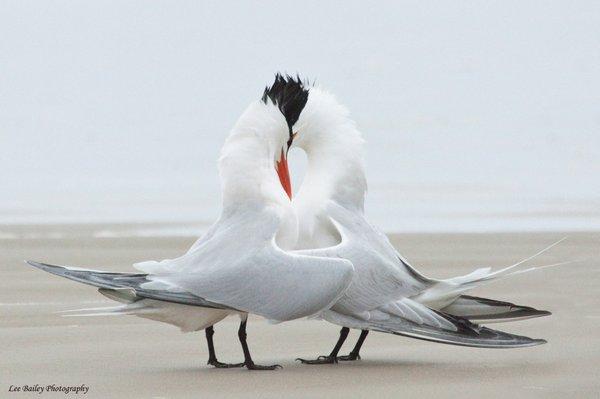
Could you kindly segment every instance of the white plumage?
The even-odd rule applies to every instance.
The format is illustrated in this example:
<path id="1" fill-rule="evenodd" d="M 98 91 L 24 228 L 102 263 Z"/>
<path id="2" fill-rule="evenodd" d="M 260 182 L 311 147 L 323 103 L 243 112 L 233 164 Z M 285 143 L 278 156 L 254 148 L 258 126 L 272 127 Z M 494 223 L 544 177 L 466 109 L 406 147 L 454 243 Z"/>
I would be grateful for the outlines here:
<path id="1" fill-rule="evenodd" d="M 523 272 L 513 270 L 518 264 L 494 273 L 486 267 L 467 275 L 444 280 L 429 279 L 418 272 L 399 254 L 386 237 L 364 218 L 364 199 L 367 187 L 362 153 L 364 141 L 347 111 L 332 95 L 316 87 L 308 87 L 298 80 L 278 76 L 272 87 L 266 90 L 262 100 L 252 103 L 236 123 L 222 149 L 219 164 L 223 195 L 223 207 L 220 219 L 182 256 L 175 259 L 142 262 L 134 265 L 142 274 L 119 274 L 70 269 L 32 262 L 35 266 L 55 274 L 100 287 L 102 294 L 126 304 L 91 314 L 131 314 L 176 325 L 186 332 L 208 328 L 230 314 L 239 314 L 243 319 L 240 335 L 247 365 L 251 362 L 245 341 L 245 319 L 250 312 L 279 322 L 314 315 L 341 326 L 366 330 L 353 354 L 356 359 L 367 330 L 375 330 L 445 343 L 483 347 L 514 347 L 535 345 L 545 342 L 488 329 L 472 324 L 468 320 L 495 321 L 540 316 L 549 313 L 508 303 L 463 295 L 467 290 L 495 279 Z M 303 185 L 292 200 L 286 157 L 290 144 L 306 151 L 308 163 Z M 323 361 L 336 362 L 336 351 Z"/>

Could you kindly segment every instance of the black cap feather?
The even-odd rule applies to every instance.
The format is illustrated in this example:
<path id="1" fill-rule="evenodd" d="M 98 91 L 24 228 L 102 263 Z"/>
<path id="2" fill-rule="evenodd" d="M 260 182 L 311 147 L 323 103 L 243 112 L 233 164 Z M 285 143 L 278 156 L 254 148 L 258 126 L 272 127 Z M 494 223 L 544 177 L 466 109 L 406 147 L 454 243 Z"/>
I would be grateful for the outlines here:
<path id="1" fill-rule="evenodd" d="M 274 83 L 270 87 L 266 87 L 261 100 L 266 104 L 269 98 L 272 103 L 276 105 L 284 116 L 286 120 L 291 134 L 292 127 L 297 121 L 308 100 L 308 89 L 299 76 L 293 77 L 289 75 L 284 76 L 277 72 Z"/>

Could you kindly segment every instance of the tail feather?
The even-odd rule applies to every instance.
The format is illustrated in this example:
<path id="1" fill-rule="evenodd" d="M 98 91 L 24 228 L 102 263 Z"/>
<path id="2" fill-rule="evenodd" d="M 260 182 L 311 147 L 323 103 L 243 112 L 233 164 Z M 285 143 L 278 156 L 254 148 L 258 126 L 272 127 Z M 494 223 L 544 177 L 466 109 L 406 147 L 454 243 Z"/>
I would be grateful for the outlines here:
<path id="1" fill-rule="evenodd" d="M 551 249 L 567 239 L 569 237 L 564 237 L 543 249 L 532 255 L 512 265 L 489 274 L 486 276 L 482 277 L 482 279 L 488 280 L 501 275 L 535 258 Z M 535 270 L 536 268 L 534 267 L 529 270 Z"/>
<path id="2" fill-rule="evenodd" d="M 99 288 L 98 292 L 110 299 L 123 303 L 127 304 L 135 302 L 141 300 L 142 298 L 136 295 L 135 290 L 127 288 L 125 289 L 117 289 Z"/>
<path id="3" fill-rule="evenodd" d="M 480 282 L 493 280 L 504 277 L 525 272 L 525 270 L 517 271 L 511 273 L 507 273 L 519 266 L 541 255 L 568 238 L 564 237 L 534 254 L 514 264 L 496 271 L 492 272 L 490 267 L 482 268 L 478 269 L 473 272 L 466 275 L 452 278 L 445 280 L 441 280 L 448 283 L 462 285 L 475 284 Z M 567 262 L 561 262 L 556 264 L 533 267 L 526 269 L 527 272 L 544 268 L 561 265 L 569 263 L 572 263 L 572 260 Z"/>
<path id="4" fill-rule="evenodd" d="M 466 275 L 436 281 L 418 295 L 411 298 L 416 301 L 434 309 L 440 310 L 448 308 L 466 292 L 472 289 L 497 280 L 533 271 L 573 263 L 576 261 L 569 261 L 539 266 L 530 267 L 526 269 L 514 270 L 517 267 L 537 257 L 565 240 L 565 237 L 536 253 L 514 264 L 496 271 L 492 271 L 490 267 L 480 268 Z"/>
<path id="5" fill-rule="evenodd" d="M 104 316 L 116 316 L 137 314 L 145 312 L 141 309 L 135 309 L 138 307 L 131 307 L 128 305 L 120 305 L 116 306 L 73 309 L 55 312 L 61 314 L 62 317 L 81 317 Z"/>

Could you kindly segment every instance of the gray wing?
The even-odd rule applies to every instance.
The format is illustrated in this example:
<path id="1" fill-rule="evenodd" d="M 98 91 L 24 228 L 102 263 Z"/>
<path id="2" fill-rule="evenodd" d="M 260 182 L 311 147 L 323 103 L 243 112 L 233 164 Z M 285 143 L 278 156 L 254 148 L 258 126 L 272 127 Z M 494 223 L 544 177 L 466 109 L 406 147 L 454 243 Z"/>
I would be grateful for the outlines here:
<path id="1" fill-rule="evenodd" d="M 326 208 L 327 215 L 341 238 L 337 245 L 323 248 L 293 251 L 299 254 L 327 257 L 340 257 L 351 262 L 354 268 L 354 278 L 350 286 L 340 299 L 339 304 L 349 311 L 356 312 L 368 311 L 397 300 L 404 297 L 409 297 L 419 294 L 428 283 L 427 279 L 411 268 L 406 268 L 396 251 L 384 235 L 375 230 L 362 216 L 347 209 L 333 201 L 329 201 Z"/>
<path id="2" fill-rule="evenodd" d="M 132 290 L 136 297 L 152 299 L 218 309 L 227 309 L 254 313 L 270 319 L 282 321 L 309 316 L 329 307 L 345 290 L 351 282 L 353 270 L 352 264 L 346 260 L 289 254 L 272 244 L 245 258 L 241 262 L 225 267 L 203 269 L 199 271 L 156 276 L 143 273 L 116 273 L 52 265 L 30 261 L 26 262 L 37 268 L 62 277 L 104 289 L 121 290 L 127 289 Z"/>
<path id="3" fill-rule="evenodd" d="M 178 292 L 163 290 L 157 290 L 142 288 L 141 285 L 149 281 L 146 273 L 127 273 L 107 272 L 71 267 L 53 265 L 32 261 L 27 261 L 28 264 L 37 268 L 58 276 L 82 283 L 109 290 L 130 290 L 136 297 L 145 298 L 196 306 L 219 309 L 225 309 L 236 310 L 228 306 L 206 300 L 203 298 L 187 292 Z"/>
<path id="4" fill-rule="evenodd" d="M 211 238 L 201 243 L 180 258 L 158 262 L 146 262 L 134 265 L 139 270 L 150 273 L 151 283 L 144 284 L 142 288 L 155 288 L 174 287 L 210 301 L 279 321 L 285 321 L 312 315 L 330 307 L 345 291 L 351 283 L 354 271 L 351 261 L 335 256 L 313 256 L 309 254 L 298 254 L 281 249 L 276 242 L 276 235 L 281 228 L 281 215 L 272 207 L 257 209 L 250 207 L 242 207 L 236 212 L 221 219 Z"/>
<path id="5" fill-rule="evenodd" d="M 239 209 L 216 224 L 210 237 L 198 243 L 187 253 L 179 258 L 157 262 L 151 261 L 133 265 L 146 274 L 116 275 L 112 273 L 56 267 L 33 262 L 32 265 L 73 280 L 109 289 L 134 289 L 136 295 L 154 299 L 225 309 L 233 309 L 263 316 L 269 319 L 284 321 L 312 315 L 330 307 L 345 291 L 351 283 L 354 269 L 350 261 L 333 256 L 324 257 L 296 254 L 282 250 L 275 242 L 275 236 L 280 228 L 281 218 L 277 210 L 269 207 L 257 209 L 251 205 Z"/>
<path id="6" fill-rule="evenodd" d="M 551 315 L 550 311 L 540 310 L 527 306 L 519 305 L 504 301 L 465 295 L 462 295 L 449 305 L 441 309 L 443 312 L 468 319 L 473 322 L 489 324 L 490 323 L 513 321 Z"/>
<path id="7" fill-rule="evenodd" d="M 480 326 L 472 323 L 465 319 L 444 314 L 438 313 L 454 326 L 454 331 L 439 327 L 423 324 L 419 324 L 403 318 L 393 317 L 387 320 L 375 321 L 368 321 L 349 315 L 345 315 L 332 311 L 327 311 L 322 314 L 324 319 L 338 325 L 347 327 L 377 331 L 423 340 L 440 343 L 462 346 L 485 348 L 514 348 L 534 346 L 546 343 L 544 339 L 533 339 L 528 337 L 516 335 Z"/>
<path id="8" fill-rule="evenodd" d="M 171 284 L 208 300 L 251 313 L 257 314 L 272 320 L 284 321 L 312 315 L 330 307 L 344 292 L 351 283 L 354 270 L 351 262 L 341 259 L 294 254 L 281 250 L 273 241 L 263 248 L 255 249 L 253 253 L 243 257 L 239 261 L 210 268 L 199 268 L 190 273 L 176 273 L 152 278 L 156 281 Z"/>

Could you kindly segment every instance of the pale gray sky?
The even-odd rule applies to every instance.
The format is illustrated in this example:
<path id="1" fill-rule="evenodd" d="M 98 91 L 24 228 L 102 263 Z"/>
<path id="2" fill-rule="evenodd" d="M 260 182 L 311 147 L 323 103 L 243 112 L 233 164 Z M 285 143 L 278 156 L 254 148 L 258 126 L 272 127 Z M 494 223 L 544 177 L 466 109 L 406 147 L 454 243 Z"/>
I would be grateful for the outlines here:
<path id="1" fill-rule="evenodd" d="M 451 227 L 473 216 L 499 218 L 499 229 L 520 214 L 552 215 L 569 212 L 585 224 L 600 225 L 600 1 L 431 2 L 357 2 L 53 1 L 4 1 L 0 2 L 0 222 L 47 221 L 211 220 L 218 215 L 220 203 L 215 159 L 228 130 L 248 103 L 259 96 L 276 71 L 298 72 L 332 90 L 349 108 L 368 141 L 369 213 L 388 230 Z M 551 227 L 555 221 L 545 218 L 539 226 Z"/>

